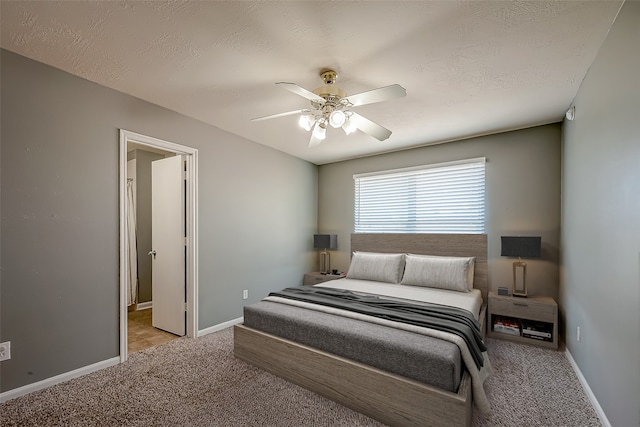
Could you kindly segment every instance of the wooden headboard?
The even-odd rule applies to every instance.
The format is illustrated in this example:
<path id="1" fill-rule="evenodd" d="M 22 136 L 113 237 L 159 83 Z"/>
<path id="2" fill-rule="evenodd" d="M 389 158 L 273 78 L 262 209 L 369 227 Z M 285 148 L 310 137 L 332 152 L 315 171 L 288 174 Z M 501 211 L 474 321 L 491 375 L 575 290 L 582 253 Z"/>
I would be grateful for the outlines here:
<path id="1" fill-rule="evenodd" d="M 484 302 L 488 302 L 487 234 L 406 234 L 384 233 L 351 233 L 351 252 L 357 251 L 387 253 L 410 253 L 423 255 L 475 257 L 474 280 L 474 288 L 480 289 Z"/>

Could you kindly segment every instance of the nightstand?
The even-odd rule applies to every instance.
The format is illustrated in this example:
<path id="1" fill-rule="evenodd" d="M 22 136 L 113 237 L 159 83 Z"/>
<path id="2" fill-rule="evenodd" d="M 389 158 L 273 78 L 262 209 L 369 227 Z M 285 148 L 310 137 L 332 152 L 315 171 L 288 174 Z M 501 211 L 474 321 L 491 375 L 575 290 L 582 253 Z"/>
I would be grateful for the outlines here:
<path id="1" fill-rule="evenodd" d="M 336 275 L 330 274 L 322 274 L 319 272 L 311 272 L 313 273 L 308 273 L 304 275 L 303 285 L 308 286 L 312 286 L 321 283 L 342 278 L 346 276 L 343 274 Z"/>
<path id="2" fill-rule="evenodd" d="M 490 290 L 488 300 L 488 337 L 507 340 L 556 349 L 558 348 L 558 307 L 553 298 L 540 296 L 526 298 L 500 295 Z"/>

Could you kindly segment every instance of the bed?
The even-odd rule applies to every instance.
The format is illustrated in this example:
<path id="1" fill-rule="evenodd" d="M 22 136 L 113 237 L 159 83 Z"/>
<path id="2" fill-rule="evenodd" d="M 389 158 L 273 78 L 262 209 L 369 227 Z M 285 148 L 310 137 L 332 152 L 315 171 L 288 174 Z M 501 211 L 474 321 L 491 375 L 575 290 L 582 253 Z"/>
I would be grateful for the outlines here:
<path id="1" fill-rule="evenodd" d="M 398 426 L 471 426 L 474 395 L 482 394 L 482 382 L 490 366 L 488 362 L 480 378 L 467 351 L 460 350 L 431 330 L 414 326 L 397 328 L 395 322 L 383 319 L 368 323 L 360 315 L 338 316 L 333 307 L 310 311 L 309 302 L 292 302 L 285 304 L 280 299 L 289 292 L 312 295 L 339 292 L 349 280 L 341 279 L 316 286 L 322 290 L 285 290 L 245 308 L 245 323 L 234 328 L 234 352 L 236 357 L 389 425 Z M 484 338 L 487 294 L 487 235 L 405 234 L 351 234 L 351 251 L 357 254 L 411 254 L 417 258 L 421 255 L 441 257 L 473 258 L 473 276 L 468 279 L 478 297 L 469 307 L 479 323 L 479 332 Z M 409 363 L 393 363 L 395 347 L 399 351 L 437 359 L 433 372 L 424 377 Z M 375 290 L 378 295 L 384 295 L 388 286 L 382 283 L 370 283 L 354 274 L 356 288 L 350 290 L 360 294 L 362 285 L 366 291 Z M 409 297 L 390 293 L 389 298 L 402 300 Z M 415 327 L 427 334 L 417 338 Z M 421 289 L 415 286 L 404 286 L 411 292 Z M 406 270 L 401 275 L 409 272 L 411 266 L 406 263 Z M 336 341 L 349 344 L 336 347 Z M 488 409 L 484 400 L 482 410 Z M 414 363 L 423 364 L 419 358 Z"/>

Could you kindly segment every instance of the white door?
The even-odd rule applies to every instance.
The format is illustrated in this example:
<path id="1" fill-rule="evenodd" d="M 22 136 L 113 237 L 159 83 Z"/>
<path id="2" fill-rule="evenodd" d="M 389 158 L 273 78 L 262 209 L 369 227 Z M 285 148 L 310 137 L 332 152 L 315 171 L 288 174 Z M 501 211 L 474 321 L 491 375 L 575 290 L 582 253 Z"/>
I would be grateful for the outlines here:
<path id="1" fill-rule="evenodd" d="M 185 265 L 185 206 L 184 161 L 181 155 L 152 162 L 152 250 L 150 254 L 152 258 L 152 300 L 153 304 L 152 321 L 153 326 L 180 336 L 185 335 L 185 290 L 186 286 Z"/>

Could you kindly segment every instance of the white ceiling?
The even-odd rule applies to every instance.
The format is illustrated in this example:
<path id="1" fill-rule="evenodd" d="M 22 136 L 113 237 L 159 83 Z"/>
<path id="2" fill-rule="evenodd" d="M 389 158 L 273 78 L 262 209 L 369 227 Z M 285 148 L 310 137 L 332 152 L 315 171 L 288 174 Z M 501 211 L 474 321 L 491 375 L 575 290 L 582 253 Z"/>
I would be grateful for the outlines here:
<path id="1" fill-rule="evenodd" d="M 317 164 L 561 121 L 610 27 L 623 1 L 184 1 L 1 1 L 1 47 L 6 49 L 224 129 L 235 134 Z M 347 136 L 339 129 L 327 129 L 327 139 L 318 147 L 308 148 L 309 134 L 297 126 L 297 115 L 252 123 L 251 118 L 309 107 L 309 101 L 273 84 L 280 81 L 293 82 L 309 90 L 323 85 L 318 73 L 327 67 L 338 71 L 338 83 L 349 95 L 396 83 L 406 88 L 408 97 L 357 107 L 355 111 L 394 132 L 384 143 L 360 132 Z"/>

